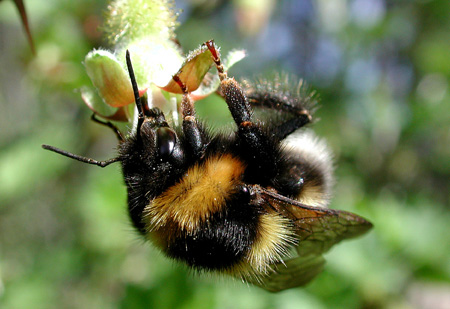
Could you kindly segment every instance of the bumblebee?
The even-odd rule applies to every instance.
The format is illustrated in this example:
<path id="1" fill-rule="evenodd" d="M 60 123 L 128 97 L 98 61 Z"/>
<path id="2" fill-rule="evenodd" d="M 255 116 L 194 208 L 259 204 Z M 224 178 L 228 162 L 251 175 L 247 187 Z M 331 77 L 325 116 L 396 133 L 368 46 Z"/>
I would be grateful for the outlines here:
<path id="1" fill-rule="evenodd" d="M 332 157 L 324 142 L 316 138 L 311 132 L 299 129 L 312 122 L 313 96 L 301 94 L 303 87 L 299 83 L 295 92 L 283 83 L 283 77 L 271 83 L 240 84 L 224 70 L 218 49 L 212 40 L 206 43 L 220 77 L 220 94 L 224 97 L 237 129 L 231 134 L 215 134 L 197 118 L 189 91 L 177 75 L 172 78 L 183 91 L 181 106 L 182 125 L 172 128 L 159 108 L 151 108 L 140 98 L 129 53 L 126 57 L 138 115 L 137 127 L 125 138 L 119 133 L 119 155 L 107 161 L 98 161 L 76 155 L 48 145 L 42 145 L 47 149 L 83 162 L 104 167 L 115 162 L 120 162 L 128 194 L 128 210 L 133 226 L 170 258 L 184 263 L 200 272 L 212 272 L 228 274 L 271 291 L 278 291 L 306 284 L 322 270 L 324 262 L 322 254 L 339 241 L 363 234 L 371 228 L 371 223 L 352 213 L 327 208 L 331 196 L 332 176 Z M 260 113 L 263 120 L 256 119 L 254 112 Z M 105 123 L 116 130 L 112 124 Z"/>

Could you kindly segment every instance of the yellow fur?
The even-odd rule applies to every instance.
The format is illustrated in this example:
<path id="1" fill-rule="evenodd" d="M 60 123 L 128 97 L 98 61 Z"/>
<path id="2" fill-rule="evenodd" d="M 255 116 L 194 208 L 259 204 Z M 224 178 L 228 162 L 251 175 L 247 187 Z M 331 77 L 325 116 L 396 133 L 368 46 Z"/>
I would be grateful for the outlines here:
<path id="1" fill-rule="evenodd" d="M 229 154 L 212 157 L 202 164 L 198 164 L 190 168 L 180 181 L 151 202 L 144 211 L 145 215 L 146 225 L 149 231 L 157 229 L 170 223 L 169 220 L 176 224 L 182 229 L 188 232 L 193 232 L 201 223 L 206 221 L 212 213 L 218 212 L 222 208 L 226 206 L 225 199 L 230 195 L 236 192 L 236 187 L 241 181 L 241 177 L 245 169 L 243 162 Z"/>
<path id="2" fill-rule="evenodd" d="M 289 227 L 289 220 L 280 216 L 275 213 L 260 215 L 260 223 L 257 237 L 248 256 L 248 261 L 252 268 L 259 273 L 267 274 L 270 270 L 269 264 L 281 261 L 283 255 L 287 254 L 286 248 L 295 242 L 294 232 Z"/>
<path id="3" fill-rule="evenodd" d="M 328 203 L 329 198 L 325 192 L 323 187 L 319 185 L 309 183 L 305 183 L 305 185 L 298 196 L 297 195 L 297 200 L 302 203 L 310 206 L 321 207 L 326 207 Z"/>
<path id="4" fill-rule="evenodd" d="M 295 233 L 291 228 L 288 219 L 282 217 L 275 213 L 270 213 L 260 215 L 260 224 L 257 231 L 258 233 L 257 237 L 246 257 L 242 261 L 224 272 L 228 274 L 245 281 L 254 282 L 262 282 L 264 276 L 268 275 L 274 270 L 273 265 L 282 261 L 287 255 L 288 248 L 296 243 Z"/>

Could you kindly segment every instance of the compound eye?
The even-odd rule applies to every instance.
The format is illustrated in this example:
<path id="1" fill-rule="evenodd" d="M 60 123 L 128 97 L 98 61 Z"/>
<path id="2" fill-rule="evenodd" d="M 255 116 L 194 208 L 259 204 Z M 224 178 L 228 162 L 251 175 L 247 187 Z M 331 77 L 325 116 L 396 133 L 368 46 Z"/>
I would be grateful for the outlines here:
<path id="1" fill-rule="evenodd" d="M 173 129 L 166 127 L 161 127 L 157 129 L 157 143 L 158 147 L 159 155 L 163 157 L 170 156 L 172 153 L 174 149 L 176 142 L 177 137 L 175 132 Z"/>

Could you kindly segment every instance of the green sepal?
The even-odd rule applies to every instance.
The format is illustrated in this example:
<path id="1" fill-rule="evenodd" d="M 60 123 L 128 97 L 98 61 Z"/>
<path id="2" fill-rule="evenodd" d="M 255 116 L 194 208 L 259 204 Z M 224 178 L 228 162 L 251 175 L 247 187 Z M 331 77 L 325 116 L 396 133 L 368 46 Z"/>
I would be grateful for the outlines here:
<path id="1" fill-rule="evenodd" d="M 93 84 L 97 89 L 101 97 L 106 104 L 113 107 L 119 107 L 134 103 L 134 96 L 129 76 L 127 72 L 112 53 L 104 50 L 96 50 L 89 52 L 85 59 L 85 65 L 87 73 Z"/>

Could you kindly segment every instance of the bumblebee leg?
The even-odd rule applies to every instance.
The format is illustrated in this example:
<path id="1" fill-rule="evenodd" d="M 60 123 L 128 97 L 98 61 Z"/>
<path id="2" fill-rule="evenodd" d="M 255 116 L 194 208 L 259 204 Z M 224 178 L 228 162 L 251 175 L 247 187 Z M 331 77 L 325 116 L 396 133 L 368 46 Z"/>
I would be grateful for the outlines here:
<path id="1" fill-rule="evenodd" d="M 173 80 L 179 85 L 183 92 L 183 96 L 181 104 L 181 110 L 182 114 L 183 122 L 182 126 L 184 134 L 187 138 L 188 145 L 190 149 L 190 153 L 192 154 L 194 158 L 201 158 L 203 155 L 207 144 L 204 132 L 198 122 L 195 116 L 194 102 L 191 98 L 185 85 L 179 78 L 177 75 L 173 75 Z"/>
<path id="2" fill-rule="evenodd" d="M 206 44 L 212 55 L 218 71 L 221 82 L 221 89 L 233 118 L 238 127 L 237 145 L 242 156 L 246 158 L 249 165 L 247 169 L 248 173 L 253 178 L 248 181 L 259 181 L 260 184 L 263 179 L 269 179 L 276 175 L 278 169 L 279 149 L 279 141 L 273 133 L 263 129 L 260 125 L 252 121 L 252 109 L 241 87 L 234 79 L 227 76 L 220 59 L 220 56 L 212 40 L 204 44 Z"/>
<path id="3" fill-rule="evenodd" d="M 251 93 L 248 97 L 249 102 L 252 107 L 257 108 L 273 109 L 274 111 L 284 116 L 279 120 L 274 121 L 269 120 L 267 122 L 271 124 L 271 131 L 281 140 L 288 136 L 296 130 L 311 122 L 312 121 L 312 117 L 308 109 L 304 108 L 301 103 L 296 105 L 285 103 L 281 98 L 270 93 L 263 94 L 259 93 Z"/>
<path id="4" fill-rule="evenodd" d="M 240 85 L 236 82 L 234 78 L 228 77 L 227 73 L 224 69 L 223 65 L 221 62 L 219 53 L 215 47 L 214 42 L 211 40 L 205 43 L 210 51 L 212 55 L 218 71 L 221 84 L 221 88 L 228 106 L 233 118 L 238 126 L 241 126 L 241 124 L 247 122 L 251 122 L 252 111 L 249 103 Z"/>
<path id="5" fill-rule="evenodd" d="M 273 133 L 277 136 L 277 138 L 281 140 L 285 138 L 296 130 L 311 122 L 311 117 L 309 113 L 305 110 L 305 113 L 294 117 L 294 118 L 285 121 L 280 124 L 276 125 L 273 129 Z"/>
<path id="6" fill-rule="evenodd" d="M 273 133 L 280 139 L 283 139 L 296 130 L 311 122 L 312 118 L 311 114 L 307 106 L 308 102 L 311 98 L 307 97 L 305 104 L 301 98 L 291 98 L 289 93 L 278 93 L 271 88 L 277 88 L 274 86 L 268 89 L 258 89 L 257 86 L 252 87 L 258 90 L 253 90 L 246 93 L 249 102 L 252 108 L 255 108 L 271 110 L 282 115 L 281 119 L 271 120 L 269 119 L 265 122 L 271 124 Z"/>
<path id="7" fill-rule="evenodd" d="M 250 104 L 254 108 L 258 108 L 271 109 L 275 111 L 300 117 L 307 116 L 311 113 L 311 109 L 315 110 L 316 101 L 314 92 L 306 93 L 305 87 L 303 81 L 299 81 L 297 86 L 295 88 L 289 85 L 292 84 L 287 77 L 282 78 L 277 76 L 273 82 L 264 81 L 256 82 L 253 86 L 249 81 L 245 82 L 245 92 Z"/>

